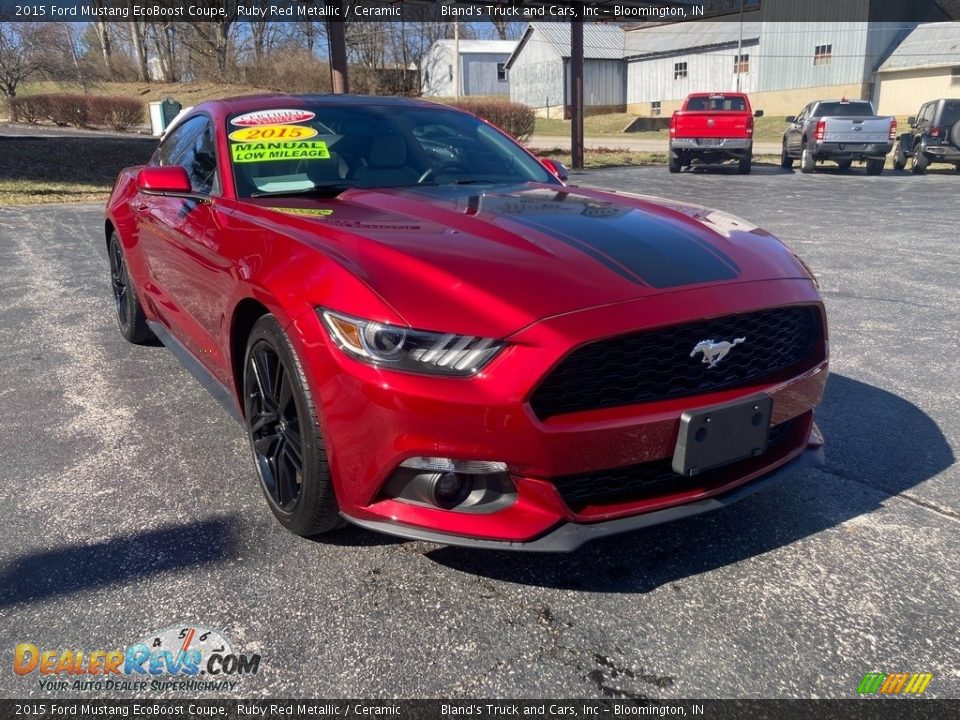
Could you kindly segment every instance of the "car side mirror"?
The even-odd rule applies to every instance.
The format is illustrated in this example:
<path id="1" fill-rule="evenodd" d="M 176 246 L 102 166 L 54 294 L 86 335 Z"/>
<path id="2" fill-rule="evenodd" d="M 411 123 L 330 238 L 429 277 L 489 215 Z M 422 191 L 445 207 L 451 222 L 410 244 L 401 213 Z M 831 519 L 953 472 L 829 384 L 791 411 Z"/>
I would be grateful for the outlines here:
<path id="1" fill-rule="evenodd" d="M 172 195 L 192 195 L 193 191 L 190 180 L 184 167 L 180 166 L 149 166 L 140 170 L 137 176 L 137 187 L 139 191 L 149 194 Z"/>
<path id="2" fill-rule="evenodd" d="M 791 115 L 787 115 L 789 116 L 786 116 L 785 121 L 787 123 L 792 124 L 796 122 L 796 116 Z"/>
<path id="3" fill-rule="evenodd" d="M 917 120 L 916 116 L 909 116 L 907 122 L 908 125 L 912 128 L 916 126 L 916 120 Z"/>
<path id="4" fill-rule="evenodd" d="M 540 158 L 541 164 L 553 175 L 562 181 L 566 181 L 569 176 L 569 171 L 563 163 L 549 158 Z"/>
<path id="5" fill-rule="evenodd" d="M 757 118 L 761 118 L 764 116 L 764 112 L 761 108 L 760 110 L 756 110 L 754 113 L 754 117 Z"/>

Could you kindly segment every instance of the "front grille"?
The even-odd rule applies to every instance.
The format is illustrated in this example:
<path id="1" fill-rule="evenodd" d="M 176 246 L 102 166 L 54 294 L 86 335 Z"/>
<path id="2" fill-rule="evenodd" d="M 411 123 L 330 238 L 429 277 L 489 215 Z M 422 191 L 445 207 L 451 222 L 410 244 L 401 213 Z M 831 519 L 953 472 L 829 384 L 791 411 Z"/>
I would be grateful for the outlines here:
<path id="1" fill-rule="evenodd" d="M 795 306 L 727 316 L 602 340 L 577 349 L 552 370 L 531 397 L 531 407 L 541 420 L 559 414 L 682 397 L 732 388 L 762 380 L 769 380 L 811 368 L 821 360 L 823 354 L 819 310 L 813 306 Z M 712 369 L 702 362 L 703 356 L 689 357 L 695 346 L 702 340 L 731 341 L 741 337 L 746 338 Z"/>
<path id="2" fill-rule="evenodd" d="M 553 478 L 551 480 L 569 507 L 576 513 L 589 505 L 598 505 L 637 500 L 642 498 L 681 492 L 695 483 L 699 486 L 708 486 L 720 477 L 729 478 L 731 469 L 736 468 L 737 463 L 707 471 L 692 478 L 675 473 L 672 469 L 672 458 L 665 458 L 660 460 L 607 470 Z M 761 458 L 768 458 L 790 439 L 796 427 L 797 419 L 778 424 L 770 429 L 767 447 Z M 758 458 L 751 458 L 743 462 L 755 462 Z"/>

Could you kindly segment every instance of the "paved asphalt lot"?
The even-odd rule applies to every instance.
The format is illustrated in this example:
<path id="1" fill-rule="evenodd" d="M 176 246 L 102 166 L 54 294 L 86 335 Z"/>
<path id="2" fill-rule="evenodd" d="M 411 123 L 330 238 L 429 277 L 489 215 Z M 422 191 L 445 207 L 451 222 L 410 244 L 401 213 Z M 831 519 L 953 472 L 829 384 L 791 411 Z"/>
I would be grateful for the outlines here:
<path id="1" fill-rule="evenodd" d="M 0 444 L 5 525 L 0 542 L 0 696 L 43 696 L 35 680 L 10 673 L 14 644 L 30 641 L 47 648 L 108 649 L 123 647 L 155 629 L 188 622 L 222 628 L 238 649 L 262 654 L 261 671 L 224 696 L 435 697 L 455 696 L 851 697 L 864 672 L 934 672 L 928 695 L 960 698 L 960 474 L 954 458 L 960 450 L 958 189 L 957 174 L 798 174 L 758 167 L 753 174 L 683 173 L 650 168 L 599 171 L 574 177 L 579 182 L 702 202 L 750 219 L 777 233 L 804 256 L 820 278 L 831 318 L 832 378 L 818 419 L 828 438 L 828 466 L 723 511 L 588 546 L 569 556 L 495 554 L 393 540 L 355 529 L 315 542 L 290 536 L 273 520 L 256 484 L 242 431 L 163 348 L 125 345 L 113 325 L 99 206 L 0 207 Z"/>

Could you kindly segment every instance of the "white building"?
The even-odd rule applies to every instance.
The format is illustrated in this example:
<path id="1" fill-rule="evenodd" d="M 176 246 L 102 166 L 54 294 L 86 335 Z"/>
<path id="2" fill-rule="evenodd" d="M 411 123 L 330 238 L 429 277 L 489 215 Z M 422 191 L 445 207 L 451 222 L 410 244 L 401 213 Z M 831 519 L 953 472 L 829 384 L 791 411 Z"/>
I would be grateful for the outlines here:
<path id="1" fill-rule="evenodd" d="M 879 113 L 895 115 L 914 115 L 922 103 L 939 98 L 960 98 L 960 22 L 923 24 L 916 28 L 883 63 L 877 72 L 875 95 Z"/>
<path id="2" fill-rule="evenodd" d="M 460 69 L 460 96 L 506 96 L 510 93 L 506 62 L 517 45 L 517 41 L 485 40 L 441 40 L 434 43 L 424 57 L 421 67 L 421 92 L 424 97 L 455 97 L 457 93 L 457 65 Z M 460 63 L 457 63 L 457 45 L 459 45 Z"/>

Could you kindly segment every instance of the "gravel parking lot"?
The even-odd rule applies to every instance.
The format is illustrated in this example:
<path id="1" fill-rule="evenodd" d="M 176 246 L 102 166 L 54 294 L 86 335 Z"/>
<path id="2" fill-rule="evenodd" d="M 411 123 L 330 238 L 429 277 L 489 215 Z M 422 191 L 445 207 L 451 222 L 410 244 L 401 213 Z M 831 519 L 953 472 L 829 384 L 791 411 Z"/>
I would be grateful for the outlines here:
<path id="1" fill-rule="evenodd" d="M 222 629 L 237 649 L 263 655 L 259 672 L 214 697 L 837 697 L 852 697 L 865 672 L 933 672 L 927 695 L 960 698 L 960 473 L 954 458 L 960 448 L 958 176 L 821 172 L 811 177 L 762 166 L 746 177 L 723 171 L 669 175 L 664 167 L 576 173 L 572 181 L 702 203 L 749 219 L 779 235 L 805 258 L 819 277 L 831 321 L 832 374 L 818 420 L 827 437 L 828 466 L 722 511 L 591 545 L 570 556 L 499 554 L 399 541 L 354 529 L 314 542 L 289 535 L 274 521 L 256 484 L 243 431 L 162 347 L 132 347 L 115 330 L 98 206 L 0 207 L 0 442 L 5 530 L 0 541 L 0 696 L 61 696 L 11 672 L 14 645 L 28 641 L 48 649 L 114 649 L 167 626 L 196 623 Z"/>

